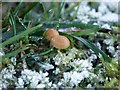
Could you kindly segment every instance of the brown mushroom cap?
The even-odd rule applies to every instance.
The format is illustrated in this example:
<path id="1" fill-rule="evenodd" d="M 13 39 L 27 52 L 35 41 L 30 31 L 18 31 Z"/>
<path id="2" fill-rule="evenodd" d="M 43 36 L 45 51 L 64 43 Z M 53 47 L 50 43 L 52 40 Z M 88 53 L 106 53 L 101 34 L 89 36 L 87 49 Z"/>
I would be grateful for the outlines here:
<path id="1" fill-rule="evenodd" d="M 51 40 L 52 37 L 59 35 L 58 31 L 54 29 L 49 29 L 45 31 L 44 34 L 44 35 L 47 40 Z"/>
<path id="2" fill-rule="evenodd" d="M 59 49 L 64 49 L 69 47 L 70 46 L 70 42 L 69 39 L 64 36 L 59 35 L 54 37 L 51 39 L 51 44 L 55 47 Z"/>

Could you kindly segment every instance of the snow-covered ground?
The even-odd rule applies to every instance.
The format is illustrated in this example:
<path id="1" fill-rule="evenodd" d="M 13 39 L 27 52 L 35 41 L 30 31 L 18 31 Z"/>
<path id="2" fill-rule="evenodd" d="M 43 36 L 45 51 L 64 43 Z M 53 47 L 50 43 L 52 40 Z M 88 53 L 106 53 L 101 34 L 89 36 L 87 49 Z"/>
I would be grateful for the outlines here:
<path id="1" fill-rule="evenodd" d="M 94 2 L 94 7 L 96 4 L 96 7 L 92 8 L 92 6 L 91 8 L 89 4 L 88 6 L 88 2 L 84 2 L 80 3 L 80 6 L 78 10 L 77 17 L 79 21 L 80 19 L 83 23 L 87 23 L 91 21 L 92 20 L 96 21 L 95 25 L 96 23 L 100 24 L 102 22 L 107 22 L 105 23 L 112 22 L 118 22 L 118 2 L 117 1 L 115 2 L 109 2 L 105 1 L 107 2 L 103 1 L 104 2 L 100 1 L 98 4 L 98 2 Z M 78 7 L 75 8 L 75 9 L 76 10 Z M 71 15 L 73 14 L 72 12 Z"/>
<path id="2" fill-rule="evenodd" d="M 20 72 L 17 72 L 16 68 L 15 70 L 16 62 L 17 61 L 15 57 L 11 58 L 11 64 L 8 64 L 5 68 L 1 70 L 0 75 L 1 79 L 0 80 L 0 85 L 1 85 L 5 88 L 12 84 L 16 85 L 17 88 L 42 88 L 46 87 L 48 88 L 65 87 L 77 87 L 84 84 L 82 83 L 85 82 L 85 87 L 89 87 L 88 88 L 97 86 L 99 83 L 100 82 L 105 82 L 103 74 L 105 72 L 104 68 L 100 68 L 98 72 L 94 72 L 93 64 L 92 62 L 97 59 L 97 57 L 94 53 L 89 56 L 85 59 L 76 58 L 76 56 L 79 57 L 81 56 L 82 52 L 74 47 L 67 52 L 66 53 L 58 52 L 53 59 L 52 59 L 55 64 L 56 65 L 51 64 L 51 59 L 46 59 L 44 63 L 38 65 L 42 66 L 41 67 L 41 70 L 37 71 L 35 70 L 27 69 L 17 70 Z M 112 27 L 109 23 L 110 22 L 118 22 L 118 1 L 120 0 L 115 0 L 111 1 L 107 0 L 105 0 L 109 2 L 105 2 L 101 0 L 100 0 L 97 10 L 95 8 L 91 8 L 88 4 L 88 2 L 81 2 L 79 7 L 76 20 L 79 20 L 84 23 L 88 23 L 92 20 L 94 20 L 94 24 L 100 25 L 101 27 L 109 29 Z M 107 49 L 109 53 L 111 53 L 114 57 L 115 58 L 119 57 L 120 52 L 119 45 L 117 47 L 117 51 L 113 45 L 113 44 L 115 41 L 113 38 L 109 37 L 105 39 L 104 39 L 103 43 L 107 45 L 108 45 L 106 49 Z M 102 46 L 101 45 L 98 41 L 96 45 L 101 49 Z M 0 54 L 0 56 L 4 54 L 1 49 Z M 74 10 L 72 14 L 71 12 L 71 16 L 72 16 L 74 12 Z M 98 65 L 102 67 L 102 64 L 100 64 Z M 77 8 L 76 6 L 75 11 Z"/>

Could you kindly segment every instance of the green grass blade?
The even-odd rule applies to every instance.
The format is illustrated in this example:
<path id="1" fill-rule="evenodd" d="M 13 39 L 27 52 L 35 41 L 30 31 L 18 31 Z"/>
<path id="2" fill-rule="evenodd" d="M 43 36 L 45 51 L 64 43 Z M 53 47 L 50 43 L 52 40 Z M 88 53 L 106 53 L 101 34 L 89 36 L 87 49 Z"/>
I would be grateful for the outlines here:
<path id="1" fill-rule="evenodd" d="M 49 22 L 45 21 L 47 22 L 40 22 L 38 23 L 42 23 L 45 27 L 52 28 L 56 26 L 58 26 L 58 28 L 65 28 L 74 27 L 84 29 L 88 29 L 99 28 L 99 26 L 98 25 L 86 24 L 82 23 L 78 21 L 71 22 L 69 21 L 62 21 L 64 22 L 57 21 Z M 36 24 L 37 24 L 37 23 L 36 22 Z"/>
<path id="2" fill-rule="evenodd" d="M 8 58 L 14 56 L 23 51 L 29 49 L 29 47 L 23 47 L 25 48 L 21 48 L 11 52 L 12 53 L 5 54 L 7 55 L 2 56 L 2 60 L 0 60 L 0 62 L 4 60 L 6 58 Z"/>
<path id="3" fill-rule="evenodd" d="M 45 6 L 43 2 L 42 1 L 42 5 L 44 12 L 43 11 L 44 17 L 42 17 L 46 20 L 48 20 L 46 7 Z"/>
<path id="4" fill-rule="evenodd" d="M 3 28 L 2 29 L 0 32 L 0 34 L 1 34 L 7 31 L 7 27 Z"/>
<path id="5" fill-rule="evenodd" d="M 53 16 L 54 17 L 55 12 L 52 8 L 49 18 L 49 21 L 52 20 Z"/>
<path id="6" fill-rule="evenodd" d="M 10 23 L 13 30 L 14 35 L 16 35 L 16 21 L 14 16 L 12 12 L 11 11 L 9 18 Z"/>
<path id="7" fill-rule="evenodd" d="M 87 46 L 87 47 L 93 51 L 99 56 L 100 53 L 104 59 L 104 61 L 109 62 L 111 62 L 112 58 L 111 58 L 107 55 L 101 50 L 96 46 L 90 42 L 90 41 L 85 39 L 81 37 L 74 36 L 63 32 L 60 33 L 62 34 L 67 36 L 67 35 L 74 38 L 75 39 L 81 42 Z"/>
<path id="8" fill-rule="evenodd" d="M 73 36 L 74 38 L 80 41 L 84 44 L 89 48 L 94 51 L 98 56 L 100 52 L 100 54 L 101 54 L 106 62 L 111 62 L 112 59 L 101 50 L 93 44 L 88 40 L 84 39 L 80 37 Z"/>
<path id="9" fill-rule="evenodd" d="M 73 10 L 79 3 L 75 3 L 75 4 L 71 6 L 65 10 L 65 13 L 67 13 Z"/>
<path id="10" fill-rule="evenodd" d="M 18 22 L 22 25 L 20 26 L 23 26 L 24 29 L 28 29 L 27 28 L 24 24 L 17 15 Z"/>
<path id="11" fill-rule="evenodd" d="M 37 56 L 41 57 L 39 56 L 43 56 L 51 52 L 52 50 L 53 52 L 53 48 L 51 48 L 37 55 Z"/>
<path id="12" fill-rule="evenodd" d="M 12 37 L 9 39 L 5 41 L 1 44 L 0 43 L 0 48 L 4 47 L 9 44 L 13 43 L 13 42 L 18 40 L 27 35 L 28 35 L 33 32 L 37 29 L 43 26 L 41 25 L 43 24 L 40 24 L 32 28 L 26 30 L 17 35 Z"/>
<path id="13" fill-rule="evenodd" d="M 77 14 L 78 11 L 80 6 L 80 2 L 79 2 L 76 10 L 73 15 L 73 20 L 76 18 Z"/>
<path id="14" fill-rule="evenodd" d="M 23 0 L 21 0 L 15 10 L 14 13 L 15 17 L 17 15 L 23 3 Z"/>
<path id="15" fill-rule="evenodd" d="M 53 48 L 51 48 L 49 49 L 44 51 L 39 54 L 35 55 L 36 56 L 40 57 L 48 54 L 53 51 Z M 29 54 L 27 54 L 17 60 L 19 61 L 28 56 L 30 56 L 30 52 Z"/>
<path id="16" fill-rule="evenodd" d="M 98 32 L 100 29 L 98 28 L 94 28 L 92 29 L 83 30 L 76 32 L 72 33 L 72 35 L 77 36 L 88 35 L 92 33 Z"/>
<path id="17" fill-rule="evenodd" d="M 62 9 L 64 5 L 64 2 L 58 2 L 57 5 L 57 18 L 60 18 L 61 16 Z"/>
<path id="18" fill-rule="evenodd" d="M 38 4 L 38 2 L 34 2 L 29 4 L 24 8 L 24 9 L 20 15 L 20 17 L 23 17 L 30 11 Z"/>

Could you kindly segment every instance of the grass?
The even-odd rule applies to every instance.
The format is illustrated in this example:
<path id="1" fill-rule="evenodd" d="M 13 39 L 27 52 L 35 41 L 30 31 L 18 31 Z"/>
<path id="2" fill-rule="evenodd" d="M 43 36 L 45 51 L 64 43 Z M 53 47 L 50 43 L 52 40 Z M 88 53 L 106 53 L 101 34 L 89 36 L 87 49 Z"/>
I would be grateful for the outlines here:
<path id="1" fill-rule="evenodd" d="M 16 7 L 11 7 L 9 11 L 9 13 L 7 13 L 5 17 L 2 21 L 3 26 L 2 28 L 2 32 L 0 35 L 4 35 L 2 37 L 2 41 L 4 41 L 0 44 L 0 48 L 2 48 L 5 53 L 6 54 L 2 56 L 2 60 L 0 60 L 2 62 L 4 62 L 4 60 L 9 59 L 12 57 L 16 57 L 17 59 L 21 59 L 21 60 L 26 58 L 30 59 L 32 57 L 28 58 L 28 55 L 31 55 L 31 51 L 34 50 L 33 54 L 36 56 L 42 57 L 46 56 L 50 57 L 51 54 L 50 53 L 56 54 L 56 49 L 50 46 L 49 42 L 46 41 L 43 36 L 44 30 L 47 28 L 54 28 L 58 29 L 69 28 L 75 27 L 76 29 L 80 29 L 80 31 L 67 33 L 63 32 L 59 32 L 61 33 L 69 38 L 71 42 L 71 47 L 68 48 L 75 47 L 76 44 L 77 46 L 76 41 L 81 43 L 81 47 L 83 43 L 86 47 L 81 49 L 87 49 L 88 51 L 88 48 L 95 52 L 101 61 L 101 62 L 104 66 L 109 72 L 108 74 L 109 78 L 112 70 L 111 66 L 110 69 L 111 70 L 108 70 L 107 66 L 110 66 L 111 63 L 116 69 L 117 65 L 114 66 L 114 64 L 110 62 L 112 62 L 113 58 L 108 55 L 104 49 L 102 50 L 101 50 L 96 46 L 93 43 L 94 39 L 93 41 L 88 38 L 85 38 L 94 35 L 95 33 L 99 33 L 106 34 L 106 36 L 109 31 L 112 35 L 113 33 L 114 38 L 118 38 L 119 31 L 108 30 L 103 28 L 101 28 L 97 25 L 80 23 L 82 22 L 78 21 L 73 21 L 76 19 L 78 10 L 80 5 L 80 3 L 75 3 L 71 6 L 69 7 L 64 9 L 64 6 L 65 8 L 65 3 L 63 2 L 50 3 L 50 6 L 46 6 L 46 4 L 42 2 L 42 3 L 37 2 L 31 3 L 23 3 L 22 1 L 18 3 Z M 112 78 L 114 82 L 110 82 L 106 81 L 106 87 L 110 85 L 111 86 L 113 86 L 114 83 L 118 82 L 116 78 Z M 69 14 L 73 11 L 76 6 L 77 8 L 75 12 L 74 12 L 73 16 L 70 17 Z M 31 15 L 31 12 L 33 12 L 33 10 L 35 15 L 40 16 L 35 18 Z M 23 52 L 25 53 L 22 58 L 19 54 L 22 53 Z M 64 52 L 66 50 L 61 50 L 61 52 Z M 96 40 L 98 39 L 93 36 Z M 117 73 L 119 72 L 117 71 L 116 71 L 114 72 Z M 64 13 L 63 10 L 62 12 L 63 8 L 64 10 Z M 31 38 L 32 36 L 33 38 L 33 39 Z M 35 62 L 33 59 L 32 60 Z M 64 20 L 63 18 L 64 16 Z"/>
<path id="2" fill-rule="evenodd" d="M 43 25 L 41 24 L 39 25 L 38 25 L 32 28 L 28 29 L 25 31 L 17 35 L 16 35 L 11 38 L 10 38 L 2 43 L 0 44 L 0 48 L 5 47 L 5 46 L 10 44 L 22 38 L 27 35 L 29 35 L 29 34 L 34 32 Z"/>

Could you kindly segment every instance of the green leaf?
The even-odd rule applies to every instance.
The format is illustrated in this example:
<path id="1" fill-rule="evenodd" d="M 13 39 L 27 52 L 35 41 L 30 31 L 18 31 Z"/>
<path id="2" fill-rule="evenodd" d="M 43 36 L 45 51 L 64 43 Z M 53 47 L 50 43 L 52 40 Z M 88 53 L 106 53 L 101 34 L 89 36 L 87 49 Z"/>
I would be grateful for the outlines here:
<path id="1" fill-rule="evenodd" d="M 46 27 L 49 28 L 54 28 L 52 27 L 58 26 L 58 28 L 65 28 L 74 27 L 82 29 L 88 29 L 99 28 L 99 26 L 98 25 L 86 24 L 82 23 L 79 21 L 69 22 L 71 21 L 53 21 L 51 22 L 46 21 L 42 22 L 38 22 L 41 23 Z M 36 24 L 37 24 L 37 23 L 36 22 Z"/>
<path id="2" fill-rule="evenodd" d="M 54 18 L 55 11 L 52 9 L 51 8 L 49 15 L 49 21 L 52 20 L 53 16 Z"/>
<path id="3" fill-rule="evenodd" d="M 112 88 L 116 86 L 114 85 L 120 81 L 114 77 L 114 78 L 111 79 L 110 82 L 107 80 L 105 82 L 105 87 L 108 88 Z M 118 88 L 118 90 L 119 90 L 119 89 Z"/>
<path id="4" fill-rule="evenodd" d="M 26 30 L 15 36 L 14 36 L 0 44 L 0 48 L 4 47 L 9 44 L 13 43 L 13 42 L 18 40 L 27 35 L 30 35 L 28 34 L 35 32 L 33 31 L 37 31 L 35 30 L 43 26 L 42 25 L 42 24 L 40 24 L 32 28 Z"/>
<path id="5" fill-rule="evenodd" d="M 37 55 L 38 56 L 43 56 L 51 52 L 52 50 L 53 52 L 53 48 L 51 48 Z"/>
<path id="6" fill-rule="evenodd" d="M 32 3 L 31 3 L 26 6 L 22 12 L 23 13 L 19 13 L 21 14 L 18 16 L 23 17 L 28 13 L 30 12 L 28 11 L 30 11 L 40 2 L 34 2 Z M 39 0 L 35 0 L 37 1 Z"/>
<path id="7" fill-rule="evenodd" d="M 73 21 L 77 16 L 77 14 L 80 6 L 80 2 L 79 2 L 76 10 L 73 15 Z"/>
<path id="8" fill-rule="evenodd" d="M 101 50 L 93 44 L 88 40 L 84 39 L 81 37 L 72 36 L 74 37 L 74 38 L 80 41 L 84 44 L 89 48 L 94 51 L 98 56 L 100 52 L 100 54 L 101 54 L 106 62 L 111 62 L 112 59 Z"/>
<path id="9" fill-rule="evenodd" d="M 42 5 L 44 12 L 43 11 L 44 17 L 45 18 L 43 19 L 48 20 L 47 11 L 45 6 L 43 2 L 42 1 Z"/>
<path id="10" fill-rule="evenodd" d="M 53 50 L 53 48 L 49 48 L 49 49 L 44 51 L 39 54 L 34 55 L 37 56 L 39 56 L 40 57 L 48 54 L 52 52 Z M 18 61 L 23 59 L 24 58 L 28 56 L 30 56 L 30 52 L 29 54 L 25 54 L 23 57 L 19 58 L 19 60 Z M 30 57 L 31 58 L 26 58 L 28 59 L 32 58 Z"/>
<path id="11" fill-rule="evenodd" d="M 78 3 L 76 3 L 74 4 L 65 10 L 65 13 L 67 13 L 71 11 L 77 6 L 80 4 Z"/>
<path id="12" fill-rule="evenodd" d="M 6 58 L 8 58 L 14 56 L 23 51 L 29 49 L 29 47 L 23 47 L 25 48 L 21 48 L 11 52 L 12 53 L 5 54 L 7 55 L 2 56 L 2 60 L 0 60 L 0 62 L 4 60 Z"/>
<path id="13" fill-rule="evenodd" d="M 60 18 L 62 13 L 61 14 L 62 10 L 63 6 L 64 6 L 64 2 L 58 2 L 57 5 L 57 18 Z"/>
<path id="14" fill-rule="evenodd" d="M 82 30 L 78 32 L 75 32 L 71 35 L 77 36 L 88 35 L 92 33 L 97 32 L 101 29 L 97 28 L 94 28 L 92 29 Z"/>
<path id="15" fill-rule="evenodd" d="M 24 29 L 28 29 L 27 28 L 24 24 L 20 19 L 17 15 L 17 17 L 18 21 Z"/>
<path id="16" fill-rule="evenodd" d="M 17 15 L 23 3 L 23 0 L 21 0 L 15 10 L 14 13 L 15 17 Z"/>
<path id="17" fill-rule="evenodd" d="M 14 17 L 13 12 L 11 12 L 9 16 L 9 20 L 12 28 L 13 28 L 13 32 L 15 36 L 16 34 L 16 24 L 15 15 Z"/>

